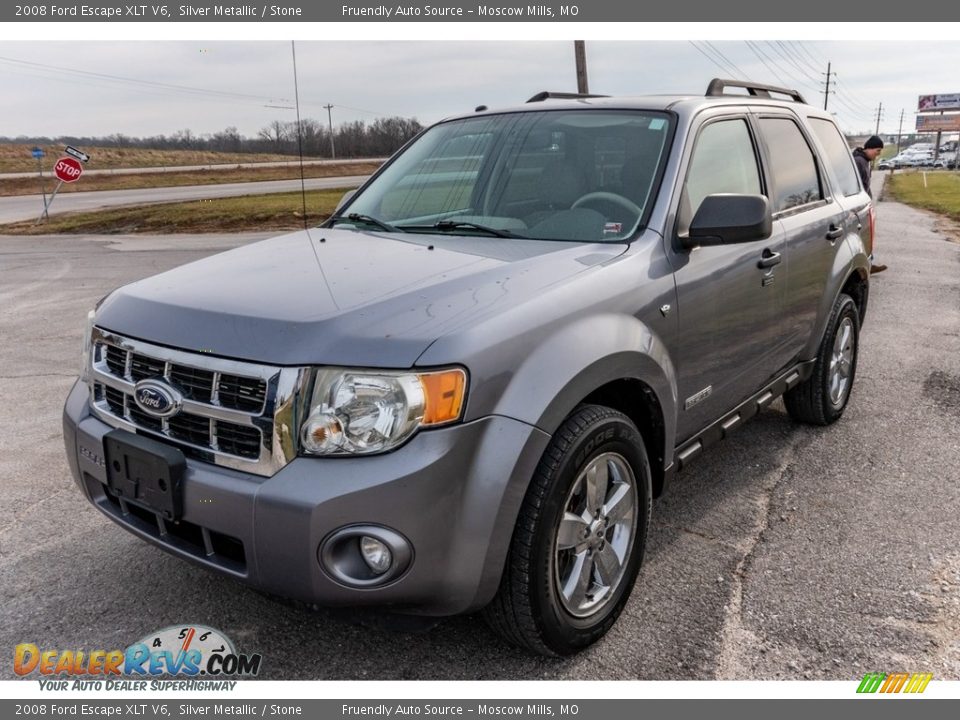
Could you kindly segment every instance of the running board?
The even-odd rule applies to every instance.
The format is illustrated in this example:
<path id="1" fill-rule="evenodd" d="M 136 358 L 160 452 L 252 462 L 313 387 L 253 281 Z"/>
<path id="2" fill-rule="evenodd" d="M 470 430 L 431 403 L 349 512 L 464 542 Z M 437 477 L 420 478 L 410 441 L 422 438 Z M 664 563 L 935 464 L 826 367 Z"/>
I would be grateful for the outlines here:
<path id="1" fill-rule="evenodd" d="M 677 471 L 681 470 L 704 450 L 725 438 L 732 432 L 769 405 L 778 397 L 810 377 L 815 361 L 811 360 L 797 365 L 727 414 L 675 449 L 675 467 Z"/>

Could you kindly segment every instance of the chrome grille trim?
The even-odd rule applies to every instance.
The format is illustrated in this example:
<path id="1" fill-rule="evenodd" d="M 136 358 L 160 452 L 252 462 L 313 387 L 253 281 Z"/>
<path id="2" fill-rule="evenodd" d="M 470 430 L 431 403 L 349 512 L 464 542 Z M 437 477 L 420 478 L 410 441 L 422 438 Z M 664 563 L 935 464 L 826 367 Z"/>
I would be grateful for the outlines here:
<path id="1" fill-rule="evenodd" d="M 266 477 L 273 475 L 294 458 L 299 399 L 308 372 L 300 368 L 287 368 L 224 359 L 201 353 L 176 350 L 123 336 L 95 327 L 91 339 L 91 366 L 89 376 L 90 404 L 93 414 L 112 427 L 159 437 L 185 450 L 186 454 L 206 462 Z M 209 373 L 211 378 L 210 403 L 184 398 L 179 415 L 154 422 L 142 413 L 132 399 L 136 383 L 132 374 L 135 355 L 163 369 L 162 377 L 176 388 L 178 381 L 170 376 L 179 368 Z M 251 407 L 259 396 L 248 389 L 260 381 L 264 399 L 257 413 L 219 405 L 219 390 L 224 375 L 234 377 L 247 385 L 243 391 L 230 389 Z M 206 443 L 198 444 L 176 436 L 177 427 L 192 440 L 203 440 L 202 429 L 198 436 L 187 423 L 170 423 L 183 415 L 206 421 L 209 429 Z M 117 350 L 125 353 L 124 377 L 118 376 L 106 361 L 107 347 L 113 348 L 114 366 L 119 372 Z M 120 412 L 118 393 L 122 393 L 122 416 L 116 413 L 108 400 L 107 388 L 112 389 L 115 409 Z M 260 436 L 254 449 L 254 430 Z M 225 433 L 222 445 L 220 434 Z"/>

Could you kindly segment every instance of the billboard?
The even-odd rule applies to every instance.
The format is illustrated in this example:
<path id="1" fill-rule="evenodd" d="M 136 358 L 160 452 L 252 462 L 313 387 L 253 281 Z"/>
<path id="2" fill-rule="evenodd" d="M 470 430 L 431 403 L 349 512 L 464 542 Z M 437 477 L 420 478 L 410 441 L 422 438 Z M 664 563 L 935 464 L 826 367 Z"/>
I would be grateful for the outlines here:
<path id="1" fill-rule="evenodd" d="M 918 100 L 918 108 L 919 112 L 949 109 L 960 109 L 960 92 L 953 94 L 921 95 Z"/>
<path id="2" fill-rule="evenodd" d="M 960 132 L 960 113 L 952 113 L 954 114 L 934 115 L 916 115 L 916 128 L 918 132 L 934 132 L 938 131 L 951 132 Z"/>

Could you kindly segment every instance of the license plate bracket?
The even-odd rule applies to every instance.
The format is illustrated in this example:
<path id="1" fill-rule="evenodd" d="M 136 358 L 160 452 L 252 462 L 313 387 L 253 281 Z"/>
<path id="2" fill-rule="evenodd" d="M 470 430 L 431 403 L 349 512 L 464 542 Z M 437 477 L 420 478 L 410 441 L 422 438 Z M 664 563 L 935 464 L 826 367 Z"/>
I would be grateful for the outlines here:
<path id="1" fill-rule="evenodd" d="M 120 430 L 113 430 L 103 436 L 107 475 L 107 485 L 118 497 L 162 515 L 167 520 L 178 520 L 182 513 L 182 482 L 186 467 L 186 461 L 182 452 L 178 449 L 143 436 Z"/>

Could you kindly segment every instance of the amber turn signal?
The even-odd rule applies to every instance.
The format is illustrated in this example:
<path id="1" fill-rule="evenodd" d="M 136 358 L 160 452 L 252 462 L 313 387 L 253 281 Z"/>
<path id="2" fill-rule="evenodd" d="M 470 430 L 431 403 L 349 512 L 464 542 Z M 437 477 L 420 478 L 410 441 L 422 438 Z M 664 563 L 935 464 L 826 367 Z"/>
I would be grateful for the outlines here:
<path id="1" fill-rule="evenodd" d="M 462 368 L 438 372 L 419 374 L 418 377 L 423 388 L 425 399 L 424 414 L 420 425 L 425 426 L 437 425 L 458 420 L 462 413 L 466 382 L 466 375 Z"/>

